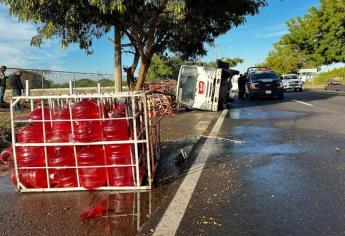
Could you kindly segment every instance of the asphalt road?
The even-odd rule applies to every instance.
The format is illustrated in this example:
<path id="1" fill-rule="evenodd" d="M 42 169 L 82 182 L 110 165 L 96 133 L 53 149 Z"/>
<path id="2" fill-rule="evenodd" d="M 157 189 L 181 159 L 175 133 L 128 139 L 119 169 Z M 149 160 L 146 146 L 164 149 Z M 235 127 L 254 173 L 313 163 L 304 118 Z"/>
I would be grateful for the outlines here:
<path id="1" fill-rule="evenodd" d="M 343 235 L 345 231 L 345 119 L 345 97 L 306 92 L 300 93 L 286 93 L 285 101 L 259 100 L 253 102 L 241 101 L 234 103 L 222 122 L 220 130 L 209 135 L 226 139 L 208 138 L 200 141 L 194 151 L 190 161 L 193 162 L 186 178 L 190 175 L 195 183 L 195 188 L 190 189 L 194 183 L 184 180 L 176 181 L 175 186 L 170 192 L 171 197 L 165 202 L 142 230 L 140 234 L 169 235 L 175 234 L 180 235 Z M 195 172 L 200 172 L 200 176 L 195 176 Z M 233 140 L 246 142 L 241 144 Z"/>
<path id="2" fill-rule="evenodd" d="M 157 173 L 156 186 L 152 192 L 131 193 L 90 192 L 27 194 L 15 193 L 6 173 L 0 176 L 0 235 L 174 235 L 336 235 L 345 234 L 345 120 L 345 97 L 309 92 L 287 93 L 283 101 L 277 100 L 235 101 L 229 110 L 217 113 L 205 112 L 196 112 L 182 113 L 166 121 L 162 135 L 169 141 L 163 143 L 163 156 Z M 80 219 L 80 213 L 93 208 L 99 204 L 107 207 L 106 213 L 101 217 L 85 220 Z M 180 147 L 185 147 L 191 153 L 185 161 L 181 160 Z"/>

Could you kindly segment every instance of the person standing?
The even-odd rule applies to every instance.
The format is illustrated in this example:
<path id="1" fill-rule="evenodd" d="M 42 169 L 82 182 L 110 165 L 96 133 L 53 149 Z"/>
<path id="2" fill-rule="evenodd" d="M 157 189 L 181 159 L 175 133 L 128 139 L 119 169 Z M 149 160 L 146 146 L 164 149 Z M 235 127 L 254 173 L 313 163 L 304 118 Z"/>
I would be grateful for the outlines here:
<path id="1" fill-rule="evenodd" d="M 7 68 L 5 67 L 7 66 L 1 66 L 0 71 L 0 105 L 1 107 L 4 103 L 4 98 L 6 87 L 6 77 L 5 73 Z"/>
<path id="2" fill-rule="evenodd" d="M 21 71 L 17 71 L 12 77 L 11 79 L 12 85 L 12 92 L 13 96 L 21 96 L 24 89 L 23 84 L 22 86 L 21 79 L 22 73 Z M 18 111 L 20 110 L 20 106 L 19 101 L 16 105 L 15 110 Z"/>
<path id="3" fill-rule="evenodd" d="M 244 100 L 242 99 L 244 99 L 245 89 L 246 79 L 244 75 L 240 74 L 240 77 L 238 79 L 238 86 L 239 94 L 238 92 L 239 98 L 240 99 Z"/>

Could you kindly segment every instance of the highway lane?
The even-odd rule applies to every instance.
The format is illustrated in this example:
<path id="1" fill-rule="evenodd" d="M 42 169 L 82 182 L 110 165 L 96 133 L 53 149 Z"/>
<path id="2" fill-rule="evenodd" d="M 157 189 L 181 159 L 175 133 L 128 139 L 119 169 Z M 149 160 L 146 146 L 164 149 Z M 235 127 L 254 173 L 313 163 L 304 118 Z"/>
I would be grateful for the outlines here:
<path id="1" fill-rule="evenodd" d="M 164 209 L 171 209 L 171 204 L 175 202 L 176 221 L 180 222 L 177 228 L 173 216 L 165 217 L 169 212 L 157 211 L 146 226 L 142 229 L 141 234 L 170 235 L 174 233 L 178 235 L 310 235 L 318 234 L 336 235 L 345 233 L 345 197 L 345 129 L 344 110 L 345 97 L 308 92 L 286 94 L 284 101 L 260 99 L 253 102 L 245 101 L 236 101 L 228 112 L 219 130 L 209 134 L 222 138 L 211 142 L 206 139 L 200 140 L 191 157 L 196 163 L 189 168 L 190 173 L 201 172 L 200 177 L 195 179 L 196 185 L 192 195 L 186 194 L 186 199 L 180 196 L 171 196 L 172 201 L 166 201 Z M 188 203 L 187 208 L 181 210 L 175 199 Z M 226 139 L 243 140 L 244 144 L 230 142 Z M 207 149 L 207 157 L 199 156 Z M 156 226 L 166 225 L 164 229 Z"/>

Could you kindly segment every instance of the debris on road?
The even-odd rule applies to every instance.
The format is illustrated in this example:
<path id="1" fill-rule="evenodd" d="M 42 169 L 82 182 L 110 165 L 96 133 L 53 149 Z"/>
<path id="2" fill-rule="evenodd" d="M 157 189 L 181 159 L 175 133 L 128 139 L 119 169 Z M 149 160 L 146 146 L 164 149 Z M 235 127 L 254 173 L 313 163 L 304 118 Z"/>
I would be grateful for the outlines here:
<path id="1" fill-rule="evenodd" d="M 208 138 L 217 139 L 223 140 L 231 142 L 238 144 L 243 144 L 247 143 L 245 141 L 237 140 L 236 140 L 225 138 L 214 136 L 201 135 L 200 137 Z"/>
<path id="2" fill-rule="evenodd" d="M 106 210 L 102 204 L 98 204 L 93 208 L 89 209 L 85 211 L 80 214 L 80 218 L 83 220 L 86 219 L 90 219 L 97 218 L 103 216 L 106 212 Z"/>
<path id="3" fill-rule="evenodd" d="M 12 148 L 8 148 L 4 150 L 0 153 L 0 169 L 2 170 L 6 170 L 10 169 L 13 165 L 13 153 Z"/>

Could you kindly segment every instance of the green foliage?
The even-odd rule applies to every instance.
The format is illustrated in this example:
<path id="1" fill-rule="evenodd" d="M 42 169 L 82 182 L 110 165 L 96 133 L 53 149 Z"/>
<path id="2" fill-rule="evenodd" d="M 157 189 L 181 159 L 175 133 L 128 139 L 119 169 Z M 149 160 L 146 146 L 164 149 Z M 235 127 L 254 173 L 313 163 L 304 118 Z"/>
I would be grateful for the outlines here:
<path id="1" fill-rule="evenodd" d="M 320 0 L 321 4 L 320 8 L 311 7 L 306 15 L 292 19 L 287 24 L 290 33 L 283 36 L 279 42 L 274 46 L 274 50 L 270 52 L 264 64 L 281 74 L 295 72 L 300 68 L 315 67 L 336 62 L 345 62 L 345 1 L 339 0 Z"/>
<path id="2" fill-rule="evenodd" d="M 20 21 L 37 23 L 39 27 L 31 43 L 36 46 L 40 46 L 48 39 L 58 38 L 63 48 L 71 44 L 76 44 L 88 53 L 92 53 L 92 43 L 94 39 L 100 38 L 110 31 L 112 27 L 119 29 L 130 42 L 135 52 L 134 62 L 140 56 L 141 63 L 136 88 L 141 89 L 153 56 L 162 54 L 167 51 L 177 53 L 184 59 L 194 58 L 206 54 L 205 44 L 212 44 L 215 38 L 225 33 L 232 28 L 244 23 L 246 15 L 253 15 L 258 13 L 259 7 L 266 5 L 266 0 L 215 0 L 211 1 L 203 0 L 133 0 L 129 1 L 121 0 L 61 0 L 57 1 L 49 0 L 1 0 L 9 9 L 11 14 L 17 17 Z"/>
<path id="3" fill-rule="evenodd" d="M 147 75 L 147 80 L 154 81 L 154 80 L 169 79 L 173 79 L 177 80 L 178 75 L 179 71 L 180 68 L 183 63 L 182 59 L 178 57 L 165 57 L 156 55 L 152 57 L 152 59 Z"/>
<path id="4" fill-rule="evenodd" d="M 99 82 L 102 88 L 103 87 L 113 87 L 114 85 L 114 81 L 109 79 L 102 79 L 98 81 L 97 80 L 85 79 L 79 79 L 81 80 L 77 80 L 74 82 L 74 86 L 78 88 L 93 87 L 97 87 L 97 83 Z M 69 84 L 68 82 L 64 83 L 54 83 L 53 81 L 49 81 L 49 88 L 69 88 Z M 123 84 L 124 87 L 127 84 Z"/>
<path id="5" fill-rule="evenodd" d="M 184 63 L 184 61 L 179 57 L 174 56 L 172 57 L 168 57 L 164 56 L 154 55 L 151 62 L 147 75 L 147 80 L 152 81 L 164 79 L 172 79 L 177 80 L 180 68 Z M 243 63 L 243 59 L 239 58 L 222 58 L 219 60 L 221 60 L 230 64 L 230 67 L 235 67 L 238 63 Z M 210 61 L 212 62 L 198 62 L 194 64 L 204 65 L 210 67 L 216 67 L 216 62 Z"/>
<path id="6" fill-rule="evenodd" d="M 274 50 L 270 52 L 268 56 L 262 66 L 272 69 L 279 75 L 291 73 L 295 73 L 301 68 L 305 66 L 306 56 L 302 53 L 295 50 L 288 45 L 282 45 L 278 43 L 274 45 Z"/>
<path id="7" fill-rule="evenodd" d="M 242 63 L 245 61 L 241 58 L 236 57 L 234 58 L 223 58 L 225 57 L 218 59 L 224 62 L 229 63 L 229 67 L 231 68 L 237 66 L 237 65 Z M 217 62 L 215 61 L 211 61 L 206 63 L 202 62 L 201 63 L 201 64 L 205 64 L 210 67 L 215 67 L 217 66 Z"/>
<path id="8" fill-rule="evenodd" d="M 101 87 L 113 87 L 114 85 L 114 81 L 109 79 L 102 79 L 98 81 L 100 83 Z"/>
<path id="9" fill-rule="evenodd" d="M 334 78 L 338 78 L 342 79 L 344 85 L 345 81 L 345 67 L 342 68 L 339 68 L 331 70 L 331 71 L 320 73 L 317 76 L 313 81 L 313 84 L 325 85 L 330 79 Z"/>
<path id="10" fill-rule="evenodd" d="M 78 79 L 80 80 L 76 80 L 74 86 L 78 88 L 83 87 L 96 87 L 97 85 L 97 81 L 96 81 L 89 79 Z"/>

